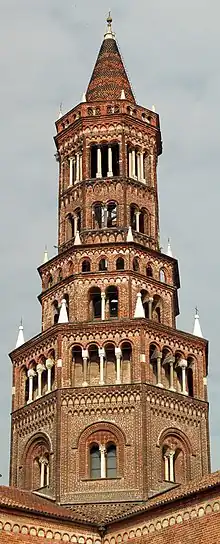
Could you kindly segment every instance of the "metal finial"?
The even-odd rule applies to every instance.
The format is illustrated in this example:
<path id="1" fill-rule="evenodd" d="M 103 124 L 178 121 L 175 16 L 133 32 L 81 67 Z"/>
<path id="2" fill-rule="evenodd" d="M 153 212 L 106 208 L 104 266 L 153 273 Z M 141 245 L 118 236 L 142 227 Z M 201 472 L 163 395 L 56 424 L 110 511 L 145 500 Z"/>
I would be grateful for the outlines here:
<path id="1" fill-rule="evenodd" d="M 104 39 L 110 39 L 108 38 L 115 39 L 115 35 L 112 30 L 112 20 L 113 20 L 111 15 L 111 11 L 110 10 L 107 18 L 107 30 L 104 37 L 106 38 Z"/>
<path id="2" fill-rule="evenodd" d="M 195 311 L 198 316 L 198 307 L 196 305 L 195 310 Z"/>

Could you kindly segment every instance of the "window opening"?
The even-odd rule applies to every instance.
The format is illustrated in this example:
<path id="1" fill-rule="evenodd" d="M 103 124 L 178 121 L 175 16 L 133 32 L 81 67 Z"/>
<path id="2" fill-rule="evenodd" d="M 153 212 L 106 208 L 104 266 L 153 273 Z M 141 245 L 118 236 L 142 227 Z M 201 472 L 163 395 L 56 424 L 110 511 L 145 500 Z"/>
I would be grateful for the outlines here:
<path id="1" fill-rule="evenodd" d="M 92 479 L 100 479 L 101 477 L 101 458 L 100 454 L 99 447 L 95 445 L 95 446 L 92 447 L 90 451 L 90 475 Z"/>
<path id="2" fill-rule="evenodd" d="M 106 460 L 106 474 L 107 478 L 116 478 L 117 476 L 117 465 L 116 450 L 116 446 L 114 445 L 110 445 L 107 447 Z"/>
<path id="3" fill-rule="evenodd" d="M 120 257 L 119 257 L 116 262 L 116 270 L 124 270 L 124 259 Z"/>

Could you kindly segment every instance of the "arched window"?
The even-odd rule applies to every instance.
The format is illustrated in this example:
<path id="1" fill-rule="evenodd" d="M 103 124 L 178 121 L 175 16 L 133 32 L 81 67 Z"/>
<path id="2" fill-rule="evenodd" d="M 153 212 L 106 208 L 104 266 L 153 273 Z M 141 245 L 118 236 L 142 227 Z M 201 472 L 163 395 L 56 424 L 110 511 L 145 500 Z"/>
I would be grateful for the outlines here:
<path id="1" fill-rule="evenodd" d="M 90 272 L 90 261 L 88 259 L 84 259 L 86 260 L 83 260 L 82 265 L 82 272 Z"/>
<path id="2" fill-rule="evenodd" d="M 104 228 L 105 224 L 105 212 L 104 207 L 102 203 L 97 203 L 93 205 L 93 228 L 95 229 L 99 229 Z"/>
<path id="3" fill-rule="evenodd" d="M 108 263 L 106 259 L 104 258 L 102 258 L 99 262 L 99 271 L 107 271 L 108 265 Z"/>
<path id="4" fill-rule="evenodd" d="M 51 274 L 49 274 L 48 281 L 48 285 L 47 283 L 49 289 L 50 288 L 53 286 L 53 278 Z"/>
<path id="5" fill-rule="evenodd" d="M 82 352 L 82 348 L 77 345 L 72 348 L 72 379 L 71 381 L 73 386 L 81 386 L 83 382 L 83 365 Z"/>
<path id="6" fill-rule="evenodd" d="M 50 446 L 48 442 L 47 438 L 40 434 L 31 442 L 24 456 L 24 488 L 31 490 L 37 490 L 46 487 L 50 486 Z"/>
<path id="7" fill-rule="evenodd" d="M 187 474 L 186 453 L 182 447 L 178 440 L 174 440 L 173 444 L 165 444 L 162 449 L 163 463 L 163 476 L 164 480 L 173 483 L 184 483 L 187 478 Z"/>
<path id="8" fill-rule="evenodd" d="M 147 277 L 153 277 L 153 273 L 152 268 L 150 264 L 148 264 L 146 268 L 146 273 Z"/>
<path id="9" fill-rule="evenodd" d="M 148 234 L 149 233 L 148 218 L 148 214 L 147 210 L 146 210 L 142 208 L 140 212 L 139 221 L 139 231 L 144 234 Z"/>
<path id="10" fill-rule="evenodd" d="M 66 309 L 68 317 L 69 320 L 69 296 L 68 294 L 64 294 L 64 297 L 63 297 L 66 301 Z"/>
<path id="11" fill-rule="evenodd" d="M 109 286 L 106 290 L 107 313 L 107 319 L 109 313 L 109 318 L 119 317 L 118 316 L 118 288 L 115 286 Z"/>
<path id="12" fill-rule="evenodd" d="M 89 383 L 92 385 L 98 385 L 100 380 L 100 359 L 99 355 L 98 346 L 95 344 L 91 344 L 88 349 L 89 357 L 88 369 L 89 375 Z"/>
<path id="13" fill-rule="evenodd" d="M 149 311 L 149 295 L 147 291 L 145 290 L 141 290 L 141 297 L 142 303 L 144 310 L 145 314 L 145 318 L 149 319 L 150 318 Z"/>
<path id="14" fill-rule="evenodd" d="M 101 318 L 101 292 L 100 288 L 96 287 L 94 287 L 90 289 L 89 296 L 90 317 L 92 319 L 97 319 Z"/>
<path id="15" fill-rule="evenodd" d="M 116 380 L 116 363 L 115 348 L 114 344 L 108 343 L 105 347 L 106 372 L 105 382 L 108 384 L 115 384 Z"/>
<path id="16" fill-rule="evenodd" d="M 121 257 L 119 257 L 116 262 L 116 270 L 124 270 L 124 259 Z"/>
<path id="17" fill-rule="evenodd" d="M 152 319 L 157 322 L 160 323 L 161 323 L 162 317 L 162 300 L 160 296 L 159 295 L 155 295 L 153 298 L 152 315 Z"/>
<path id="18" fill-rule="evenodd" d="M 80 208 L 77 208 L 74 212 L 76 224 L 76 230 L 80 232 L 81 230 L 81 212 Z"/>
<path id="19" fill-rule="evenodd" d="M 139 259 L 136 257 L 134 257 L 133 262 L 133 269 L 135 272 L 139 272 L 140 267 L 139 266 Z"/>
<path id="20" fill-rule="evenodd" d="M 130 225 L 133 230 L 137 230 L 136 227 L 136 217 L 138 209 L 133 203 L 130 207 Z"/>
<path id="21" fill-rule="evenodd" d="M 91 479 L 100 479 L 101 477 L 101 457 L 98 445 L 93 445 L 90 450 L 90 475 Z"/>
<path id="22" fill-rule="evenodd" d="M 73 238 L 74 236 L 74 219 L 72 215 L 70 214 L 68 214 L 67 219 L 67 240 L 69 240 Z"/>
<path id="23" fill-rule="evenodd" d="M 121 369 L 122 383 L 130 383 L 131 377 L 131 371 L 132 351 L 132 347 L 130 343 L 128 342 L 124 342 L 121 346 L 121 350 L 122 354 L 121 359 Z"/>
<path id="24" fill-rule="evenodd" d="M 107 446 L 106 457 L 106 477 L 109 478 L 116 478 L 117 476 L 117 463 L 116 450 L 116 446 L 113 444 L 111 444 Z"/>
<path id="25" fill-rule="evenodd" d="M 161 268 L 159 274 L 159 279 L 161 282 L 165 282 L 166 281 L 165 276 L 164 270 Z"/>
<path id="26" fill-rule="evenodd" d="M 58 282 L 62 281 L 63 277 L 62 273 L 62 269 L 60 267 L 57 272 L 57 282 Z"/>
<path id="27" fill-rule="evenodd" d="M 117 204 L 114 202 L 109 202 L 107 205 L 107 227 L 109 228 L 116 227 L 117 223 Z"/>
<path id="28" fill-rule="evenodd" d="M 192 397 L 194 396 L 194 386 L 193 373 L 193 369 L 194 361 L 193 357 L 188 357 L 187 360 L 187 370 L 186 374 L 187 378 L 187 387 L 188 395 Z"/>

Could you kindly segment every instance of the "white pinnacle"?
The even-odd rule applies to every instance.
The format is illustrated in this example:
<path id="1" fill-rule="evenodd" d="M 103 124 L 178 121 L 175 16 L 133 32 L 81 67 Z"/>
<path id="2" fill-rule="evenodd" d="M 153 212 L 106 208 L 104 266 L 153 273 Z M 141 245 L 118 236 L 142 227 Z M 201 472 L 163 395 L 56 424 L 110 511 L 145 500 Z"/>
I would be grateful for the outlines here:
<path id="1" fill-rule="evenodd" d="M 126 98 L 124 89 L 122 89 L 120 98 L 121 100 L 125 100 Z"/>
<path id="2" fill-rule="evenodd" d="M 63 114 L 62 107 L 62 102 L 60 103 L 59 114 L 58 119 L 62 118 Z"/>
<path id="3" fill-rule="evenodd" d="M 155 105 L 152 105 L 152 111 L 155 112 L 156 110 L 156 109 Z"/>
<path id="4" fill-rule="evenodd" d="M 44 262 L 44 264 L 48 262 L 49 259 L 48 256 L 47 246 L 45 246 L 44 257 L 43 264 Z"/>
<path id="5" fill-rule="evenodd" d="M 78 229 L 75 236 L 74 245 L 81 245 L 81 241 Z"/>
<path id="6" fill-rule="evenodd" d="M 145 313 L 142 301 L 142 297 L 140 292 L 138 293 L 137 294 L 137 298 L 136 305 L 135 309 L 134 318 L 145 318 Z"/>
<path id="7" fill-rule="evenodd" d="M 172 251 L 171 248 L 170 240 L 168 237 L 168 241 L 167 254 L 168 256 L 173 257 Z"/>
<path id="8" fill-rule="evenodd" d="M 84 92 L 82 96 L 82 102 L 86 102 L 87 101 L 86 98 L 86 93 Z"/>
<path id="9" fill-rule="evenodd" d="M 62 299 L 61 304 L 60 312 L 59 316 L 58 323 L 68 323 L 69 319 L 68 321 L 67 306 L 67 304 L 66 299 Z"/>
<path id="10" fill-rule="evenodd" d="M 193 335 L 203 338 L 203 336 L 200 324 L 199 317 L 198 309 L 196 307 L 196 311 L 194 321 Z"/>
<path id="11" fill-rule="evenodd" d="M 21 319 L 21 323 L 19 327 L 18 335 L 16 344 L 16 348 L 17 348 L 24 344 L 25 340 L 24 339 L 23 326 L 22 321 Z"/>
<path id="12" fill-rule="evenodd" d="M 131 226 L 129 226 L 128 230 L 127 237 L 126 241 L 129 242 L 133 242 L 133 236 Z"/>

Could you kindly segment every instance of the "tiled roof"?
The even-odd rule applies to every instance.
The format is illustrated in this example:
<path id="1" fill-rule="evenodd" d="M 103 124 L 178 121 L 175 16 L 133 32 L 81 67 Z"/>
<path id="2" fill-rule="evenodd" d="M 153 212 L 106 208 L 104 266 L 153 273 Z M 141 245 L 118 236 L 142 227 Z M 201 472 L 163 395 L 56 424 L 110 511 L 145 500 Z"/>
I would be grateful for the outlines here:
<path id="1" fill-rule="evenodd" d="M 105 101 L 120 99 L 122 90 L 124 90 L 125 98 L 135 103 L 134 96 L 123 63 L 117 44 L 114 38 L 104 39 L 100 49 L 94 69 L 87 89 L 86 96 L 87 101 L 92 102 L 90 101 L 107 100 Z"/>
<path id="2" fill-rule="evenodd" d="M 25 491 L 12 487 L 0 486 L 0 507 L 17 509 L 32 513 L 65 520 L 69 522 L 76 522 L 82 524 L 89 524 L 95 526 L 105 525 L 135 516 L 153 509 L 185 498 L 189 498 L 203 491 L 208 491 L 212 488 L 218 486 L 220 491 L 220 471 L 205 476 L 200 480 L 194 480 L 187 484 L 175 486 L 174 488 L 154 496 L 145 501 L 109 503 L 75 504 L 68 507 L 60 506 L 56 506 L 56 504 L 29 491 Z"/>

